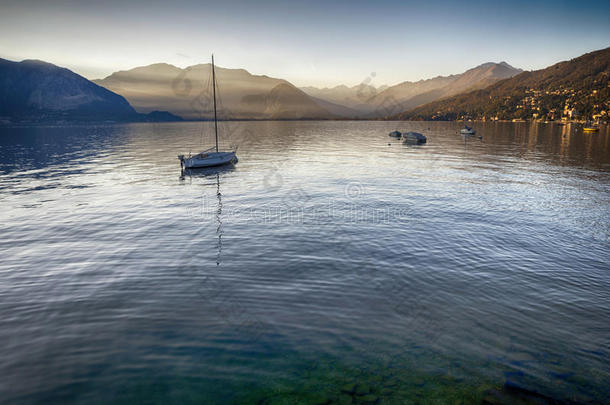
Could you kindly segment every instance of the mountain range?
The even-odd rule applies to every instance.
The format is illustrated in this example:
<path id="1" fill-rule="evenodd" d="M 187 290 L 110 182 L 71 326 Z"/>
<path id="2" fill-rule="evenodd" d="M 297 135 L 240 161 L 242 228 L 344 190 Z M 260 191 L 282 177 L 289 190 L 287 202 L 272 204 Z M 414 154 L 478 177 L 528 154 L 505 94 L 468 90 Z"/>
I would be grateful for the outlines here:
<path id="1" fill-rule="evenodd" d="M 314 87 L 302 88 L 306 93 L 317 98 L 345 105 L 355 110 L 356 116 L 363 118 L 379 118 L 399 113 L 438 99 L 469 90 L 483 88 L 500 80 L 514 76 L 522 71 L 511 66 L 505 62 L 498 63 L 486 63 L 459 74 L 447 76 L 442 76 L 415 82 L 407 81 L 391 86 L 385 86 L 378 88 L 365 84 L 352 87 L 340 86 L 332 88 L 318 89 Z"/>
<path id="2" fill-rule="evenodd" d="M 515 68 L 504 62 L 498 63 L 485 63 L 462 73 L 449 76 L 441 76 L 431 79 L 414 82 L 404 82 L 388 88 L 368 100 L 368 104 L 375 106 L 375 117 L 382 117 L 402 112 L 436 100 L 471 90 L 483 88 L 504 79 L 512 77 L 522 72 L 522 70 Z"/>
<path id="3" fill-rule="evenodd" d="M 569 61 L 560 62 L 544 69 L 534 71 L 524 72 L 481 89 L 465 92 L 446 98 L 397 114 L 392 119 L 446 120 L 465 119 L 539 119 L 554 120 L 562 118 L 605 118 L 610 107 L 610 47 L 580 56 Z"/>
<path id="4" fill-rule="evenodd" d="M 180 118 L 166 112 L 156 111 L 152 114 L 146 115 L 137 113 L 124 97 L 95 84 L 85 78 L 70 71 L 52 64 L 36 60 L 27 60 L 16 62 L 0 59 L 0 118 L 4 121 L 28 121 L 43 122 L 67 120 L 72 121 L 140 121 L 179 120 Z"/>
<path id="5" fill-rule="evenodd" d="M 247 70 L 216 67 L 218 98 L 218 114 L 221 119 L 405 119 L 450 120 L 465 118 L 502 119 L 527 118 L 557 119 L 568 114 L 570 118 L 584 115 L 594 118 L 610 110 L 608 79 L 610 75 L 610 47 L 541 70 L 525 72 L 504 62 L 483 64 L 462 73 L 413 82 L 407 81 L 391 86 L 375 87 L 368 83 L 350 87 L 342 85 L 330 88 L 297 87 L 283 79 L 251 74 Z M 213 115 L 211 96 L 211 64 L 201 64 L 180 68 L 163 62 L 116 72 L 103 79 L 91 81 L 67 69 L 36 60 L 17 62 L 0 59 L 0 122 L 13 121 L 41 122 L 69 120 L 86 121 L 160 121 L 211 119 Z"/>
<path id="6" fill-rule="evenodd" d="M 211 100 L 211 64 L 199 64 L 182 69 L 168 64 L 154 64 L 114 73 L 103 79 L 93 81 L 97 84 L 122 95 L 138 110 L 144 112 L 163 109 L 188 119 L 209 119 L 213 117 L 213 112 Z M 231 69 L 216 67 L 215 69 L 219 98 L 219 117 L 223 119 L 326 119 L 338 118 L 322 104 L 318 103 L 287 81 L 262 75 L 253 75 L 242 69 Z"/>
<path id="7" fill-rule="evenodd" d="M 350 87 L 345 85 L 341 85 L 330 88 L 318 88 L 311 86 L 301 88 L 304 92 L 313 98 L 319 103 L 327 102 L 347 107 L 346 113 L 355 116 L 364 113 L 370 113 L 374 108 L 366 102 L 372 97 L 381 91 L 385 90 L 389 86 L 376 87 L 365 83 Z"/>
<path id="8" fill-rule="evenodd" d="M 222 99 L 221 117 L 237 119 L 324 119 L 347 118 L 378 118 L 398 113 L 413 107 L 470 89 L 482 88 L 504 78 L 511 77 L 521 72 L 504 62 L 483 64 L 460 74 L 376 88 L 367 83 L 351 87 L 343 85 L 330 88 L 303 87 L 298 89 L 286 80 L 251 74 L 245 70 L 216 67 L 217 82 Z M 213 113 L 208 99 L 201 98 L 203 94 L 208 94 L 211 71 L 211 64 L 192 65 L 183 69 L 169 64 L 154 64 L 115 73 L 94 82 L 124 96 L 138 110 L 144 112 L 157 109 L 167 110 L 189 119 L 210 119 Z"/>

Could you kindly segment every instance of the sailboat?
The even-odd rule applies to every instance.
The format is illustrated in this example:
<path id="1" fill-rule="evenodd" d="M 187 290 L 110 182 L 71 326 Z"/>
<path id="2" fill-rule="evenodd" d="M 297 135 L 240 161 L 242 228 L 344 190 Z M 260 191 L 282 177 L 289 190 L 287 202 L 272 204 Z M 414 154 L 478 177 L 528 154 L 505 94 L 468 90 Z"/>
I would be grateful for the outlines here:
<path id="1" fill-rule="evenodd" d="M 217 166 L 236 163 L 238 161 L 235 150 L 225 151 L 219 151 L 219 145 L 218 122 L 217 112 L 216 81 L 214 60 L 214 56 L 212 54 L 212 61 L 211 65 L 212 77 L 213 99 L 214 115 L 215 147 L 210 148 L 192 156 L 178 155 L 182 168 L 185 169 L 201 168 Z"/>

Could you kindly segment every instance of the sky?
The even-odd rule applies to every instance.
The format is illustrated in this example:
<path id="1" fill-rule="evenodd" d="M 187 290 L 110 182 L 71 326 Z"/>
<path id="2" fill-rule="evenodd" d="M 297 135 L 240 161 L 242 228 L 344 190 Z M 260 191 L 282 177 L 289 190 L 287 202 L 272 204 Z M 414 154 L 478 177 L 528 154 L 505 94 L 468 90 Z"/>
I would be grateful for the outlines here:
<path id="1" fill-rule="evenodd" d="M 462 72 L 483 63 L 505 61 L 518 68 L 533 70 L 595 50 L 610 47 L 610 1 L 489 1 L 467 0 L 456 2 L 439 0 L 413 1 L 380 0 L 374 1 L 268 1 L 225 0 L 221 1 L 132 1 L 0 0 L 0 58 L 13 60 L 38 59 L 66 67 L 90 79 L 102 78 L 116 71 L 161 62 L 181 67 L 208 62 L 213 51 L 217 65 L 229 68 L 243 68 L 254 74 L 262 74 L 285 79 L 298 86 L 332 86 L 343 84 L 351 86 L 367 81 L 374 85 L 394 84 L 407 80 L 413 81 Z"/>

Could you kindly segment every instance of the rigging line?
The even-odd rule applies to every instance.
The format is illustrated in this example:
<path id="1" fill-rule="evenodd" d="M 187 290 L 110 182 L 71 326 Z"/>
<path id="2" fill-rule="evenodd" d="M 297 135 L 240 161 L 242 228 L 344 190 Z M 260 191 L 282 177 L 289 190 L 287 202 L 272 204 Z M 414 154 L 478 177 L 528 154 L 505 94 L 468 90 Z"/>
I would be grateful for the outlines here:
<path id="1" fill-rule="evenodd" d="M 223 136 L 222 140 L 225 147 L 229 144 L 230 145 L 233 135 L 233 131 L 230 129 L 235 127 L 234 126 L 231 120 L 231 116 L 232 116 L 231 112 L 225 103 L 222 97 L 223 92 L 221 91 L 219 86 L 217 86 L 219 90 L 219 98 L 222 108 L 223 114 L 221 123 L 223 127 Z"/>
<path id="2" fill-rule="evenodd" d="M 222 133 L 226 135 L 228 133 L 225 121 L 226 117 L 226 109 L 223 103 L 222 98 L 222 94 L 221 87 L 218 80 L 216 80 L 216 93 L 217 105 L 219 113 L 219 125 Z"/>
<path id="3" fill-rule="evenodd" d="M 218 135 L 217 114 L 216 93 L 216 80 L 215 76 L 214 57 L 212 53 L 212 80 L 214 103 L 214 122 L 215 136 L 215 140 L 216 152 L 220 151 L 219 150 L 218 145 Z"/>
<path id="4" fill-rule="evenodd" d="M 231 120 L 231 113 L 228 107 L 224 103 L 222 96 L 223 93 L 221 89 L 221 86 L 217 80 L 217 93 L 218 103 L 221 109 L 221 112 L 219 124 L 221 128 L 223 136 L 221 140 L 224 145 L 231 144 L 231 141 L 233 133 L 231 130 L 233 124 Z"/>
<path id="5" fill-rule="evenodd" d="M 201 106 L 201 122 L 202 120 L 201 129 L 200 141 L 202 148 L 204 145 L 204 138 L 206 122 L 207 119 L 206 114 L 208 111 L 206 108 L 209 103 L 208 100 L 208 94 L 210 78 L 208 74 L 207 80 L 202 80 L 202 89 L 198 96 L 199 101 Z M 205 75 L 202 75 L 205 79 Z"/>

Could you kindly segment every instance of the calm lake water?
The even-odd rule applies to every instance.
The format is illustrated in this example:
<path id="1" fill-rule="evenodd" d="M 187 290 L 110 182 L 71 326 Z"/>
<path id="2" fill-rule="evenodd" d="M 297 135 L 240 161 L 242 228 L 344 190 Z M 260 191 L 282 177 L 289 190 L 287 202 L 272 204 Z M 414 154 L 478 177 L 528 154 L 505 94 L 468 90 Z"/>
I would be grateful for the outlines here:
<path id="1" fill-rule="evenodd" d="M 6 403 L 188 403 L 211 404 L 365 403 L 474 403 L 506 382 L 559 399 L 610 401 L 610 131 L 584 135 L 577 126 L 513 123 L 479 123 L 477 136 L 464 140 L 456 123 L 334 122 L 237 122 L 229 124 L 230 141 L 239 144 L 239 163 L 233 168 L 182 174 L 176 154 L 199 150 L 202 123 L 148 124 L 0 129 L 0 401 Z M 429 139 L 425 146 L 407 146 L 386 136 L 393 129 L 422 131 Z"/>

